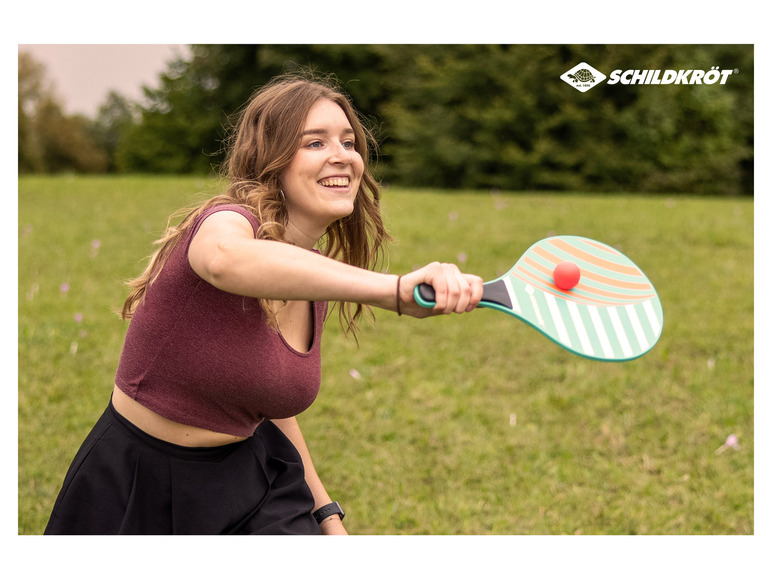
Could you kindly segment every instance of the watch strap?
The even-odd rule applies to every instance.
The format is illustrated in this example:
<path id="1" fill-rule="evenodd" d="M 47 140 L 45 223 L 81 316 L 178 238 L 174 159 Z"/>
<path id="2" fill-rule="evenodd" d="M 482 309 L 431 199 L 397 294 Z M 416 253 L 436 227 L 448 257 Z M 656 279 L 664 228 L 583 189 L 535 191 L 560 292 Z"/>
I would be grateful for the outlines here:
<path id="1" fill-rule="evenodd" d="M 345 515 L 338 502 L 336 501 L 324 506 L 313 512 L 313 515 L 319 525 L 325 519 L 330 516 L 337 513 L 342 521 Z"/>

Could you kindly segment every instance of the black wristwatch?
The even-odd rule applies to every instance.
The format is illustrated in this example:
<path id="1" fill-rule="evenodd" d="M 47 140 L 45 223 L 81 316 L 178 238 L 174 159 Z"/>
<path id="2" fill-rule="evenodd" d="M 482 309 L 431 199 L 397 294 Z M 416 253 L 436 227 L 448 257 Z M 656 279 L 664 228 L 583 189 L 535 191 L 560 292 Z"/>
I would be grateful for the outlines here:
<path id="1" fill-rule="evenodd" d="M 326 505 L 313 512 L 313 515 L 319 525 L 325 519 L 330 516 L 337 513 L 342 521 L 345 516 L 345 514 L 337 501 Z"/>

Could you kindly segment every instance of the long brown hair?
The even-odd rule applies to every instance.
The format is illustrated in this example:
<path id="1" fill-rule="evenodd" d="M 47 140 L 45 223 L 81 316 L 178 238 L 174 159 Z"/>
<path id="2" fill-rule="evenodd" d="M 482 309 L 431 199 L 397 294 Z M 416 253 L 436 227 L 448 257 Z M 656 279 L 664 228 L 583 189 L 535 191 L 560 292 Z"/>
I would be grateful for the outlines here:
<path id="1" fill-rule="evenodd" d="M 308 113 L 316 102 L 327 99 L 340 105 L 355 133 L 355 148 L 364 161 L 364 172 L 351 214 L 331 224 L 320 241 L 319 249 L 324 255 L 361 268 L 375 268 L 381 260 L 384 242 L 392 240 L 385 229 L 380 212 L 380 191 L 369 167 L 370 156 L 377 148 L 371 132 L 365 127 L 349 100 L 342 91 L 336 88 L 331 79 L 292 74 L 280 76 L 257 91 L 238 114 L 237 120 L 226 143 L 227 151 L 221 170 L 228 183 L 226 191 L 211 198 L 197 207 L 178 212 L 170 218 L 164 235 L 154 243 L 161 246 L 150 258 L 148 266 L 140 276 L 127 283 L 132 289 L 121 311 L 122 318 L 128 320 L 144 298 L 147 288 L 156 279 L 169 255 L 188 228 L 205 209 L 219 204 L 238 204 L 253 212 L 260 224 L 256 238 L 284 242 L 288 216 L 281 191 L 280 178 L 294 157 Z M 367 307 L 360 304 L 339 303 L 339 320 L 344 333 L 356 336 L 357 321 Z M 268 300 L 261 299 L 260 303 L 271 326 L 277 328 L 275 316 Z M 188 213 L 177 226 L 172 225 L 172 219 L 181 213 Z"/>

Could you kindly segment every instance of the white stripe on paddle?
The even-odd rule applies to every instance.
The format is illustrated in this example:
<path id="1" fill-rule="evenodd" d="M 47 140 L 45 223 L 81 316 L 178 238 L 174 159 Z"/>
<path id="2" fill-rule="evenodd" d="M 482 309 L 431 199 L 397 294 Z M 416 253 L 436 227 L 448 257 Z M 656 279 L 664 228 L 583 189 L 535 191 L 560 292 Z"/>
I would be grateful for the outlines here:
<path id="1" fill-rule="evenodd" d="M 625 308 L 632 324 L 641 351 L 646 351 L 649 345 L 642 326 L 634 306 L 633 304 L 627 304 Z"/>
<path id="2" fill-rule="evenodd" d="M 597 307 L 590 305 L 588 309 L 593 326 L 601 344 L 601 347 L 606 358 L 612 358 L 614 355 L 610 342 L 607 335 Z"/>
<path id="3" fill-rule="evenodd" d="M 509 296 L 513 311 L 521 315 L 521 309 L 509 277 L 507 275 L 504 280 L 505 287 Z"/>
<path id="4" fill-rule="evenodd" d="M 545 323 L 541 313 L 537 302 L 534 294 L 535 290 L 530 284 L 526 284 L 526 291 L 530 297 L 531 304 L 536 315 L 538 323 L 543 327 L 545 326 Z"/>
<path id="5" fill-rule="evenodd" d="M 571 301 L 567 301 L 567 306 L 576 330 L 578 334 L 582 348 L 587 355 L 593 356 L 594 352 L 582 319 L 578 308 L 575 302 Z"/>
<path id="6" fill-rule="evenodd" d="M 615 333 L 624 355 L 629 357 L 633 355 L 633 353 L 620 318 L 616 307 L 609 307 L 608 310 Z"/>
<path id="7" fill-rule="evenodd" d="M 551 316 L 558 332 L 559 339 L 565 344 L 572 346 L 570 339 L 555 298 L 552 294 L 544 293 L 544 296 Z"/>
<path id="8" fill-rule="evenodd" d="M 661 327 L 657 316 L 652 304 L 652 300 L 648 300 L 643 303 L 643 307 L 650 325 L 653 331 L 655 336 L 659 336 L 661 331 Z"/>

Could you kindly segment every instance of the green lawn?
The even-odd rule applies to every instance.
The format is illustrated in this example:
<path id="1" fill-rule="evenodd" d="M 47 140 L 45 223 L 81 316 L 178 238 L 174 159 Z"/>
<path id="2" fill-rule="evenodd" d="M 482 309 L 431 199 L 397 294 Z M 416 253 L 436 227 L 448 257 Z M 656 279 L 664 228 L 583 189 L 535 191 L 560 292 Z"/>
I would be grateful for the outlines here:
<path id="1" fill-rule="evenodd" d="M 664 332 L 657 346 L 641 359 L 621 364 L 596 362 L 570 355 L 526 325 L 491 310 L 419 321 L 378 311 L 375 324 L 363 323 L 359 348 L 341 336 L 335 316 L 326 325 L 322 390 L 316 403 L 298 418 L 328 492 L 347 509 L 347 529 L 354 534 L 750 534 L 754 532 L 753 200 L 744 198 L 710 199 L 689 197 L 420 191 L 393 188 L 383 192 L 387 223 L 397 242 L 389 251 L 391 272 L 404 272 L 433 260 L 454 262 L 488 280 L 505 272 L 532 242 L 553 234 L 583 235 L 612 244 L 634 260 L 657 287 L 665 314 Z M 182 177 L 24 177 L 19 180 L 19 412 L 19 534 L 41 534 L 65 472 L 78 446 L 106 405 L 126 328 L 113 311 L 127 295 L 122 281 L 139 273 L 170 213 L 212 190 L 216 182 Z M 716 453 L 731 433 L 737 436 L 739 447 Z"/>

